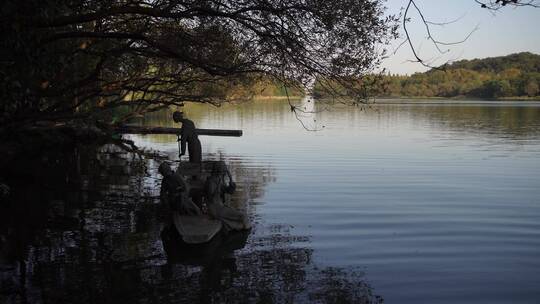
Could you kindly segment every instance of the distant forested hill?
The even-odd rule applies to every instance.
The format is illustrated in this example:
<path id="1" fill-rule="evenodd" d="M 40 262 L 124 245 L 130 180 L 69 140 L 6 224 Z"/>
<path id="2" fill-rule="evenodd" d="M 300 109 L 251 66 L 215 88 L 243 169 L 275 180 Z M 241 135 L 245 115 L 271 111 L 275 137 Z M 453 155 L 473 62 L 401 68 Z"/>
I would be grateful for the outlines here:
<path id="1" fill-rule="evenodd" d="M 524 73 L 540 72 L 540 55 L 535 54 L 528 52 L 524 52 L 520 53 L 505 56 L 480 59 L 466 60 L 462 60 L 443 66 L 447 69 L 464 69 L 473 70 L 478 72 L 491 73 L 499 73 L 509 69 L 517 69 Z"/>
<path id="2" fill-rule="evenodd" d="M 538 97 L 540 90 L 540 55 L 525 52 L 506 56 L 490 58 L 458 61 L 444 66 L 444 71 L 433 69 L 424 73 L 416 73 L 409 76 L 389 75 L 384 77 L 384 84 L 379 95 L 383 96 L 400 97 L 404 96 L 415 97 L 466 97 L 489 98 L 528 97 Z"/>

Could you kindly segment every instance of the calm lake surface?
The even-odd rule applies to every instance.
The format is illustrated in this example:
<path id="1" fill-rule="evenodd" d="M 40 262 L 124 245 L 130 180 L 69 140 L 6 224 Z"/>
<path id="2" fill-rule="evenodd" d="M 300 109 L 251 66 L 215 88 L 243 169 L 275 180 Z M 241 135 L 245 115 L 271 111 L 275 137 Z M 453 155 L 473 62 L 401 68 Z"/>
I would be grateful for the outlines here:
<path id="1" fill-rule="evenodd" d="M 298 303 L 540 303 L 540 102 L 403 102 L 381 101 L 371 108 L 313 105 L 313 101 L 305 99 L 293 102 L 310 113 L 294 116 L 287 102 L 275 100 L 216 108 L 191 104 L 183 111 L 199 128 L 242 129 L 245 134 L 239 138 L 201 136 L 203 159 L 221 159 L 227 163 L 239 185 L 235 206 L 248 212 L 254 228 L 239 248 L 205 262 L 177 262 L 162 232 L 167 222 L 158 199 L 160 179 L 156 169 L 161 160 L 142 160 L 109 147 L 101 147 L 88 157 L 80 151 L 71 163 L 79 169 L 67 175 L 78 181 L 67 194 L 45 188 L 47 205 L 38 211 L 45 219 L 31 232 L 24 232 L 11 263 L 8 258 L 0 270 L 3 296 L 8 302 L 51 302 L 66 298 L 73 302 L 113 302 Z M 130 136 L 138 146 L 164 153 L 174 165 L 178 159 L 177 137 L 164 135 Z M 169 113 L 152 114 L 139 122 L 145 125 L 173 126 Z"/>

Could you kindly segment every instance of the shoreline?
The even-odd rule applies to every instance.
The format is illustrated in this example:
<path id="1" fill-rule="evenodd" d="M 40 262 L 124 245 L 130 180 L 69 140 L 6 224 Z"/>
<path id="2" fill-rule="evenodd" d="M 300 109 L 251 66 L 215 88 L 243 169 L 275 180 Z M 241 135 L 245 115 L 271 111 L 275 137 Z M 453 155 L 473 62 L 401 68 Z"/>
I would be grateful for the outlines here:
<path id="1" fill-rule="evenodd" d="M 275 96 L 255 96 L 251 99 L 254 100 L 285 100 L 289 98 L 290 99 L 301 99 L 307 96 L 303 96 L 281 96 L 277 95 Z"/>
<path id="2" fill-rule="evenodd" d="M 473 97 L 462 96 L 454 97 L 434 97 L 412 96 L 376 96 L 372 98 L 377 102 L 381 101 L 388 100 L 396 101 L 396 103 L 411 101 L 418 101 L 422 100 L 431 101 L 458 102 L 462 101 L 481 102 L 502 102 L 506 101 L 527 102 L 540 102 L 540 96 L 530 97 L 524 97 L 516 96 L 512 97 L 494 98 L 493 99 Z M 296 100 L 301 99 L 307 96 L 256 96 L 251 99 L 253 101 L 278 100 L 285 100 L 288 98 L 292 100 Z M 325 100 L 331 98 L 326 98 L 313 98 L 316 100 Z"/>
<path id="3" fill-rule="evenodd" d="M 496 98 L 489 98 L 469 97 L 465 96 L 445 97 L 437 97 L 439 96 L 434 97 L 414 96 L 378 96 L 373 98 L 377 100 L 438 100 L 461 101 L 478 101 L 482 102 L 493 101 L 540 101 L 540 96 L 531 97 L 523 96 L 515 96 Z"/>
<path id="4" fill-rule="evenodd" d="M 441 97 L 435 96 L 431 97 L 419 96 L 374 96 L 373 99 L 377 101 L 384 100 L 393 100 L 397 101 L 404 100 L 422 100 L 445 101 L 470 101 L 489 102 L 512 101 L 529 102 L 527 101 L 540 102 L 540 96 L 531 97 L 525 96 L 515 96 L 496 98 L 489 98 L 469 97 L 465 96 L 445 97 Z M 292 99 L 301 99 L 307 96 L 281 96 L 277 95 L 275 96 L 255 96 L 250 100 L 286 100 L 287 98 Z M 314 98 L 317 100 L 323 100 L 328 99 L 331 97 Z"/>

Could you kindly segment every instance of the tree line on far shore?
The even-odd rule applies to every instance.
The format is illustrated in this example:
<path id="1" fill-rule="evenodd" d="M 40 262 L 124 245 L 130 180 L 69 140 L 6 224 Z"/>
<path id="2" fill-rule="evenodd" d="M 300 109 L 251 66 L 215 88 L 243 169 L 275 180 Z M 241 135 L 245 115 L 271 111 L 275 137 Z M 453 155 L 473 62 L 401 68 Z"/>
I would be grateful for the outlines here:
<path id="1" fill-rule="evenodd" d="M 486 98 L 531 97 L 538 97 L 540 93 L 540 55 L 524 52 L 506 56 L 469 60 L 462 60 L 422 73 L 416 73 L 409 76 L 399 75 L 383 75 L 377 95 L 387 97 L 463 97 Z"/>

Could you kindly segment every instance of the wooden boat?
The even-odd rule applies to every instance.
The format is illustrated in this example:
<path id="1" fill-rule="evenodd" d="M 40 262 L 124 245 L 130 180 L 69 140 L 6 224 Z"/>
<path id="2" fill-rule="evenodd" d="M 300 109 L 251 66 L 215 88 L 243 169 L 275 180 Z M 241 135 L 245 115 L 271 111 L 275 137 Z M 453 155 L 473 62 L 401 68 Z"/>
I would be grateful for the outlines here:
<path id="1" fill-rule="evenodd" d="M 173 223 L 178 233 L 186 244 L 199 244 L 208 242 L 218 234 L 222 230 L 223 226 L 221 222 L 211 218 L 207 215 L 200 215 L 196 216 L 186 215 L 181 215 L 176 212 L 173 215 Z M 204 188 L 204 184 L 206 180 L 210 175 L 215 163 L 225 164 L 220 161 L 204 161 L 200 163 L 194 163 L 184 162 L 179 164 L 176 174 L 182 175 L 186 180 L 190 188 L 191 195 L 202 195 Z"/>
<path id="2" fill-rule="evenodd" d="M 190 244 L 198 244 L 208 242 L 222 230 L 222 224 L 220 221 L 211 219 L 206 215 L 195 216 L 181 215 L 176 212 L 173 215 L 174 226 L 184 242 Z"/>
<path id="3" fill-rule="evenodd" d="M 164 248 L 169 262 L 191 265 L 209 265 L 214 263 L 218 260 L 223 259 L 237 250 L 244 248 L 250 232 L 249 230 L 237 231 L 226 233 L 222 231 L 216 234 L 210 241 L 200 244 L 194 244 L 188 243 L 178 236 L 176 229 L 169 227 L 162 231 L 161 236 Z"/>

